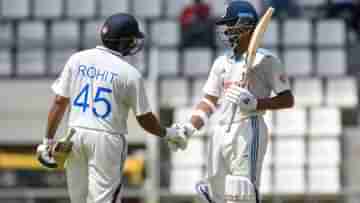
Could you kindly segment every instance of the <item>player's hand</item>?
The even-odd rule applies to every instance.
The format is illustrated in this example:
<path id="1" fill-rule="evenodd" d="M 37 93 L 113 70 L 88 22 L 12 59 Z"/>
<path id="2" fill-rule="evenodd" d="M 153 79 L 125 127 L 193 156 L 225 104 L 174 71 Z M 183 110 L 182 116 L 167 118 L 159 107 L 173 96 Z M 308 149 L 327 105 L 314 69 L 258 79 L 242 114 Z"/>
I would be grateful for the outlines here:
<path id="1" fill-rule="evenodd" d="M 183 150 L 186 149 L 188 140 L 187 136 L 185 132 L 185 129 L 177 125 L 173 125 L 172 127 L 166 129 L 166 132 L 165 139 L 169 146 L 169 147 L 172 151 L 176 151 L 179 149 Z"/>
<path id="2" fill-rule="evenodd" d="M 171 126 L 174 128 L 179 129 L 179 131 L 184 133 L 186 137 L 186 142 L 188 142 L 188 140 L 190 137 L 195 135 L 198 131 L 191 123 L 187 123 L 183 124 L 179 123 L 175 123 Z M 174 142 L 170 142 L 172 141 L 168 142 L 168 147 L 169 145 L 170 150 L 175 152 L 179 149 L 185 150 L 184 149 L 186 148 L 182 148 L 181 145 L 181 144 Z"/>
<path id="3" fill-rule="evenodd" d="M 187 137 L 188 138 L 189 138 L 195 135 L 198 131 L 191 123 L 187 123 L 183 124 L 179 123 L 176 123 L 172 125 L 174 127 L 181 128 L 183 129 L 185 134 Z"/>
<path id="4" fill-rule="evenodd" d="M 177 152 L 180 148 L 179 144 L 171 141 L 169 139 L 167 142 L 168 148 L 169 146 L 170 151 L 175 152 Z"/>
<path id="5" fill-rule="evenodd" d="M 56 161 L 52 155 L 53 146 L 55 145 L 55 141 L 54 139 L 50 139 L 44 138 L 42 144 L 38 145 L 37 150 L 37 158 L 38 160 L 41 164 L 43 166 L 46 168 L 53 169 L 58 167 Z"/>
<path id="6" fill-rule="evenodd" d="M 225 100 L 237 105 L 240 107 L 240 111 L 247 112 L 255 111 L 257 107 L 257 100 L 254 95 L 247 90 L 247 89 L 240 87 L 237 85 L 231 85 L 228 89 L 225 94 Z"/>

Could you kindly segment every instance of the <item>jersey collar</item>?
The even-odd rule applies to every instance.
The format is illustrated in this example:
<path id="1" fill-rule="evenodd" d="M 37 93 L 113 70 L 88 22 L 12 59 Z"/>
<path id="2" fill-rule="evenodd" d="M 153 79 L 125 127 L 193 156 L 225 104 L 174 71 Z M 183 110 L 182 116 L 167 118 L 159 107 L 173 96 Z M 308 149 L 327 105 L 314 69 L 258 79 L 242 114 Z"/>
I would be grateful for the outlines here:
<path id="1" fill-rule="evenodd" d="M 231 51 L 227 52 L 226 53 L 227 57 L 230 62 L 235 63 L 239 62 L 243 60 L 245 60 L 246 56 L 246 53 L 242 54 L 241 56 L 235 55 L 235 53 Z"/>
<path id="2" fill-rule="evenodd" d="M 99 49 L 110 53 L 115 55 L 119 57 L 123 57 L 123 55 L 119 52 L 112 50 L 103 46 L 99 46 L 101 45 L 97 46 L 96 45 L 96 49 Z"/>

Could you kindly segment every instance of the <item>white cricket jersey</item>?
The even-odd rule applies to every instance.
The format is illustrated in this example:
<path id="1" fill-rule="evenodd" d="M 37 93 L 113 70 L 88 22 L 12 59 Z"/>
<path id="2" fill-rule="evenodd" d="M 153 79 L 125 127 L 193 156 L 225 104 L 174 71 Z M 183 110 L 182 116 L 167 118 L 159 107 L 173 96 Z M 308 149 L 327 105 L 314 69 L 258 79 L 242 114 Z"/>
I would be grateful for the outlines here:
<path id="1" fill-rule="evenodd" d="M 277 57 L 269 51 L 264 49 L 258 49 L 256 55 L 253 68 L 249 75 L 249 91 L 257 98 L 269 97 L 272 91 L 276 94 L 290 89 L 289 81 L 283 65 Z M 207 81 L 203 89 L 204 93 L 213 96 L 219 97 L 220 117 L 220 123 L 228 123 L 230 120 L 232 112 L 231 104 L 222 99 L 222 95 L 224 95 L 224 91 L 233 83 L 242 83 L 242 75 L 246 72 L 244 56 L 236 60 L 230 53 L 217 57 L 212 67 Z M 251 114 L 245 115 L 241 113 L 238 107 L 234 120 L 236 122 L 251 115 Z M 263 114 L 265 112 L 254 112 L 253 114 Z"/>
<path id="2" fill-rule="evenodd" d="M 70 98 L 70 111 L 68 125 L 71 127 L 80 127 L 122 134 L 127 134 L 127 123 L 128 113 L 131 108 L 137 116 L 147 113 L 151 111 L 145 91 L 144 82 L 141 75 L 137 69 L 125 61 L 120 53 L 111 50 L 101 46 L 97 46 L 96 48 L 90 49 L 76 53 L 70 57 L 64 68 L 62 73 L 52 86 L 52 90 L 58 95 Z"/>

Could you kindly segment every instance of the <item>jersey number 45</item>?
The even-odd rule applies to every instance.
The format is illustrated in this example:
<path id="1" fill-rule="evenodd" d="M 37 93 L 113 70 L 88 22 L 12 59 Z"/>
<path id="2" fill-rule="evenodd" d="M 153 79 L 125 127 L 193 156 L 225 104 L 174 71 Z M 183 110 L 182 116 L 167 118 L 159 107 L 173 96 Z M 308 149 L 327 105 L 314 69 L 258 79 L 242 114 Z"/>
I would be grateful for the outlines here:
<path id="1" fill-rule="evenodd" d="M 110 115 L 112 109 L 111 104 L 107 96 L 108 95 L 112 93 L 112 89 L 107 88 L 103 87 L 97 87 L 95 97 L 93 98 L 94 106 L 92 109 L 93 114 L 97 117 L 100 117 L 104 119 Z M 90 107 L 89 102 L 89 97 L 90 85 L 86 84 L 81 90 L 79 94 L 76 97 L 73 103 L 73 106 L 77 107 L 81 107 L 83 112 L 86 112 L 89 107 Z M 98 106 L 97 104 L 101 105 L 103 106 Z M 99 112 L 100 110 L 101 108 L 101 112 Z"/>

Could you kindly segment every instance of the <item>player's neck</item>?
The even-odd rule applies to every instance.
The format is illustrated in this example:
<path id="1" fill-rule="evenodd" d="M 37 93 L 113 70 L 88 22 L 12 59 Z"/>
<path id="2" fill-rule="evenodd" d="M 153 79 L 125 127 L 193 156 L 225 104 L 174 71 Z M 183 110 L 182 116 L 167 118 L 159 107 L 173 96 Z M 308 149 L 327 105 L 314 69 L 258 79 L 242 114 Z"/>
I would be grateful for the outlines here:
<path id="1" fill-rule="evenodd" d="M 242 43 L 238 45 L 234 50 L 234 55 L 237 56 L 241 57 L 247 50 L 248 48 L 249 43 Z"/>
<path id="2" fill-rule="evenodd" d="M 248 34 L 241 35 L 241 37 L 239 41 L 238 45 L 234 50 L 234 55 L 240 57 L 246 52 L 247 52 L 249 44 L 250 44 L 251 37 L 251 33 L 246 33 Z"/>

